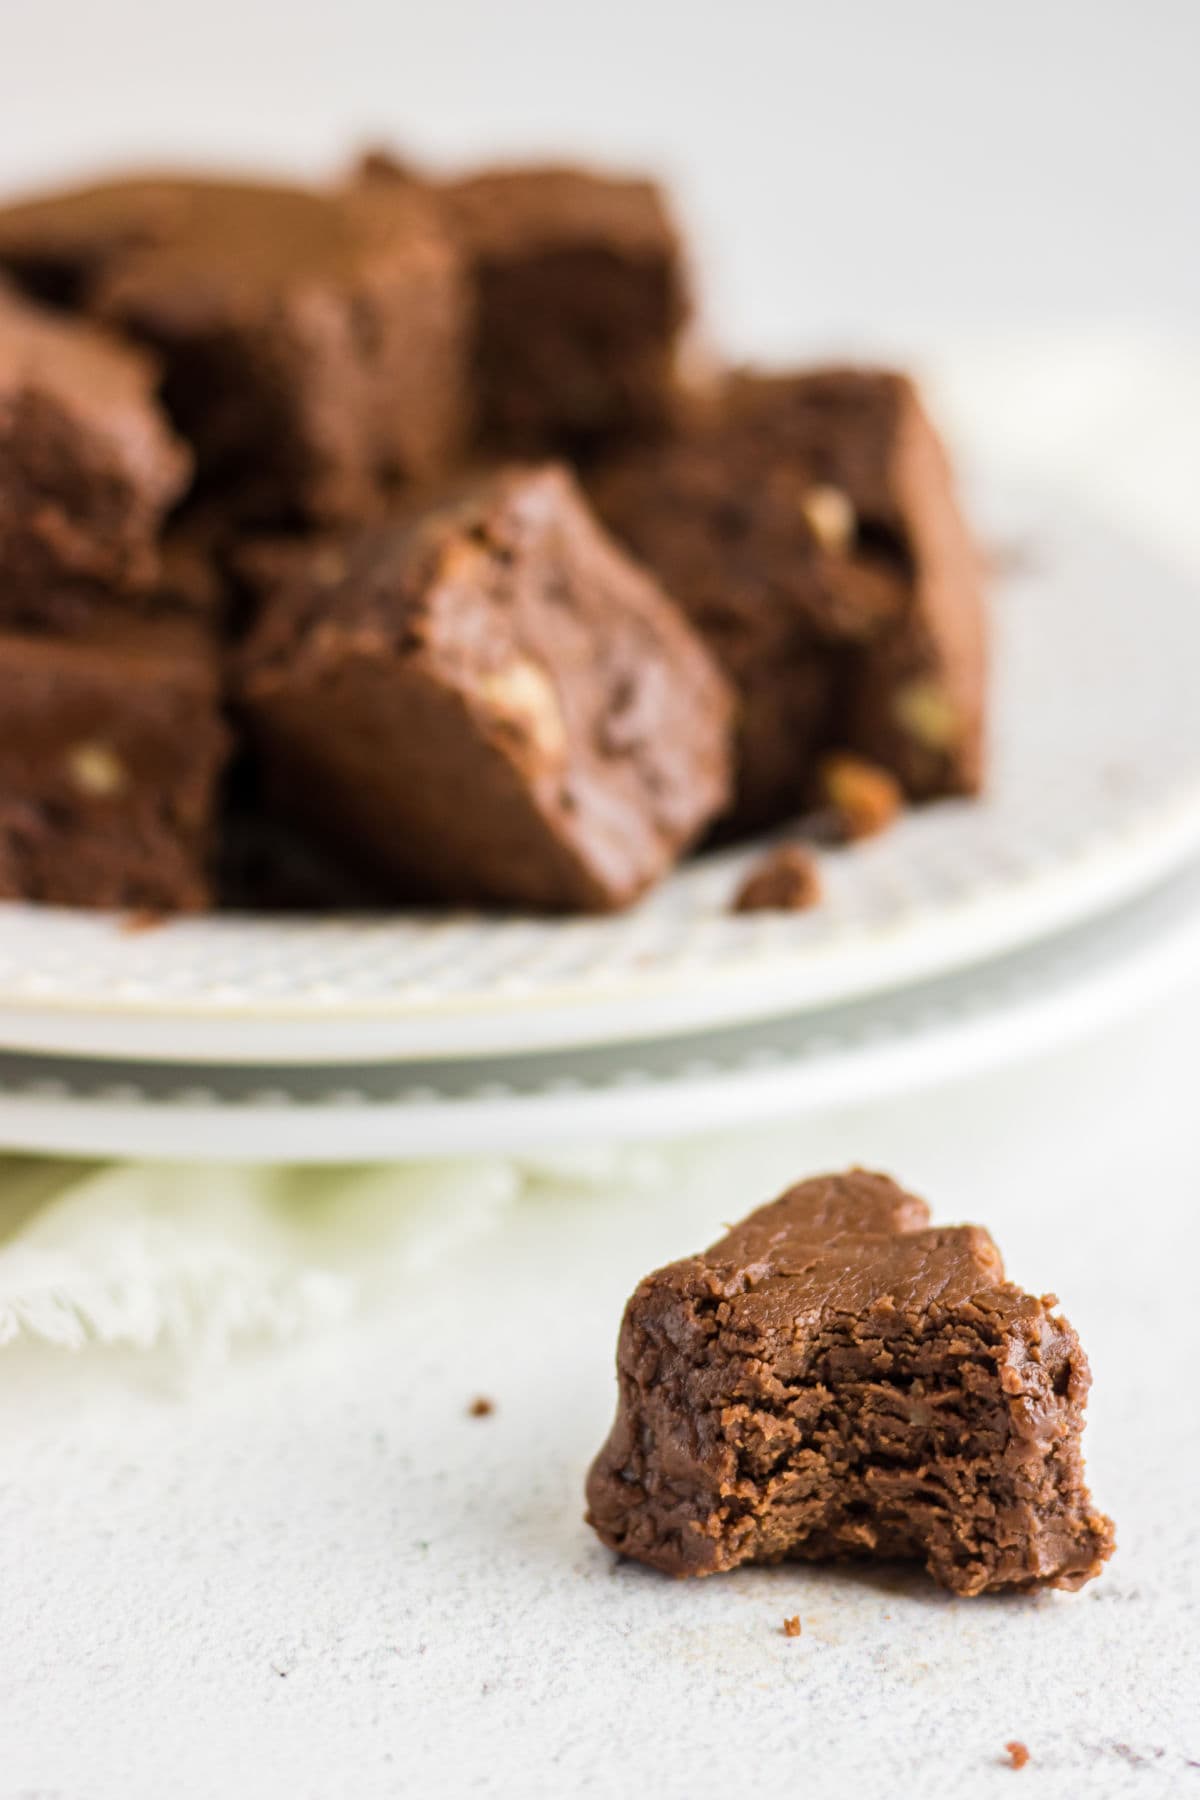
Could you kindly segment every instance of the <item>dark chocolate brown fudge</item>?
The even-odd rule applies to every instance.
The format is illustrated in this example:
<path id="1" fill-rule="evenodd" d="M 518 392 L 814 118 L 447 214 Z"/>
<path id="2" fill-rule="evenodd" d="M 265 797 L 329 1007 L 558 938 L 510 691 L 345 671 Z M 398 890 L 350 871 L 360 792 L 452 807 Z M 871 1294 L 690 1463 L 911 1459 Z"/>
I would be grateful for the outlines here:
<path id="1" fill-rule="evenodd" d="M 193 910 L 209 904 L 218 782 L 229 744 L 220 715 L 216 656 L 209 635 L 194 626 L 173 622 L 122 624 L 82 639 L 6 633 L 0 641 L 0 897 L 76 906 Z"/>
<path id="2" fill-rule="evenodd" d="M 730 698 L 706 650 L 652 580 L 628 561 L 597 525 L 565 469 L 546 467 L 503 471 L 471 495 L 412 524 L 397 522 L 366 530 L 340 546 L 280 547 L 247 562 L 265 592 L 262 613 L 241 662 L 240 702 L 274 802 L 386 877 L 394 898 L 414 895 L 565 910 L 604 910 L 624 906 L 665 873 L 725 804 L 728 792 Z"/>
<path id="3" fill-rule="evenodd" d="M 459 253 L 442 227 L 439 208 L 415 186 L 369 183 L 339 194 L 238 181 L 133 178 L 0 210 L 0 264 L 36 291 L 51 293 L 117 325 L 159 350 L 165 365 L 164 397 L 181 430 L 195 446 L 200 481 L 233 497 L 240 509 L 259 519 L 338 521 L 368 517 L 407 483 L 433 478 L 456 457 L 464 427 L 468 290 Z"/>
<path id="4" fill-rule="evenodd" d="M 926 1205 L 885 1177 L 859 1170 L 808 1180 L 753 1214 L 704 1253 L 662 1269 L 641 1282 L 626 1310 L 618 1349 L 619 1403 L 615 1425 L 588 1478 L 589 1520 L 610 1547 L 675 1575 L 698 1575 L 785 1559 L 872 1558 L 920 1561 L 937 1581 L 960 1594 L 1049 1586 L 1075 1588 L 1097 1574 L 1113 1547 L 1112 1524 L 1094 1509 L 1085 1484 L 1079 1443 L 1090 1373 L 1076 1334 L 1052 1306 L 1006 1281 L 998 1250 L 980 1227 L 931 1228 Z"/>
<path id="5" fill-rule="evenodd" d="M 159 574 L 155 541 L 163 517 L 188 480 L 190 458 L 171 432 L 154 395 L 157 372 L 151 359 L 88 323 L 52 313 L 0 283 L 0 624 L 38 623 L 57 596 L 90 589 L 137 589 L 149 586 Z"/>
<path id="6" fill-rule="evenodd" d="M 576 169 L 534 166 L 492 170 L 447 186 L 442 194 L 473 270 L 476 308 L 475 372 L 482 442 L 497 454 L 583 453 L 612 438 L 655 430 L 664 422 L 670 400 L 676 343 L 688 309 L 678 241 L 659 189 L 647 181 L 617 179 Z"/>
<path id="7" fill-rule="evenodd" d="M 591 481 L 591 494 L 607 524 L 660 577 L 713 648 L 742 697 L 735 825 L 744 829 L 774 822 L 804 807 L 811 798 L 815 756 L 825 749 L 857 752 L 896 775 L 912 799 L 976 791 L 981 778 L 985 671 L 983 613 L 978 560 L 959 509 L 946 459 L 911 381 L 898 373 L 846 368 L 777 376 L 737 374 L 689 408 L 672 437 L 610 462 Z"/>

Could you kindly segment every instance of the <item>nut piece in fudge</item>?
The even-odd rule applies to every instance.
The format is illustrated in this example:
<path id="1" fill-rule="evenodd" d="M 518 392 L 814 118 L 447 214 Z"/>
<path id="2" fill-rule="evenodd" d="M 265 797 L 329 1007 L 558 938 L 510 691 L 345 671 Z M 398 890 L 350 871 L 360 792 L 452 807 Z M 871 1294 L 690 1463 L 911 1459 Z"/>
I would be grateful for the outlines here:
<path id="1" fill-rule="evenodd" d="M 644 180 L 620 179 L 569 168 L 531 166 L 488 171 L 445 187 L 444 198 L 469 260 L 475 284 L 476 324 L 474 371 L 483 443 L 498 454 L 537 454 L 559 449 L 582 454 L 604 441 L 661 427 L 670 404 L 677 339 L 688 310 L 678 240 L 658 188 Z"/>
<path id="2" fill-rule="evenodd" d="M 919 1562 L 941 1584 L 962 1595 L 1046 1586 L 1076 1588 L 1098 1573 L 1113 1547 L 1112 1523 L 1095 1510 L 1085 1484 L 1080 1442 L 1090 1371 L 1075 1333 L 1053 1306 L 1005 1280 L 1000 1255 L 987 1233 L 976 1227 L 930 1228 L 926 1204 L 882 1176 L 855 1170 L 804 1182 L 753 1214 L 705 1252 L 658 1271 L 641 1282 L 626 1309 L 618 1350 L 619 1401 L 616 1423 L 588 1478 L 589 1520 L 608 1546 L 674 1575 L 704 1575 L 752 1562 L 871 1558 Z"/>
<path id="3" fill-rule="evenodd" d="M 458 454 L 465 419 L 468 293 L 460 256 L 443 229 L 437 205 L 416 187 L 365 185 L 343 194 L 247 182 L 146 177 L 28 202 L 0 211 L 0 263 L 34 290 L 63 297 L 154 346 L 164 360 L 164 397 L 180 429 L 195 446 L 201 485 L 228 495 L 252 516 L 268 520 L 342 521 L 369 516 L 407 484 L 435 478 Z"/>
<path id="4" fill-rule="evenodd" d="M 141 590 L 153 582 L 158 571 L 155 541 L 163 517 L 188 480 L 191 459 L 172 433 L 154 395 L 157 375 L 153 360 L 88 323 L 51 312 L 0 283 L 0 622 L 39 625 L 65 594 L 97 590 Z"/>
<path id="5" fill-rule="evenodd" d="M 228 734 L 220 716 L 217 656 L 209 633 L 180 620 L 121 624 L 89 635 L 66 638 L 6 632 L 0 642 L 0 897 L 74 906 L 188 911 L 210 904 L 218 784 L 228 751 Z"/>
<path id="6" fill-rule="evenodd" d="M 262 596 L 259 620 L 240 660 L 239 697 L 270 800 L 385 879 L 393 896 L 503 903 L 552 910 L 602 911 L 623 906 L 664 875 L 727 802 L 731 697 L 706 650 L 651 578 L 631 563 L 598 526 L 565 470 L 547 466 L 505 471 L 424 518 L 369 528 L 338 545 L 265 547 L 245 565 Z"/>
<path id="7" fill-rule="evenodd" d="M 610 461 L 591 480 L 591 494 L 610 529 L 659 575 L 713 648 L 742 697 L 735 826 L 746 828 L 772 823 L 803 807 L 812 784 L 815 756 L 830 747 L 856 752 L 895 775 L 912 799 L 976 791 L 981 777 L 985 674 L 983 605 L 978 560 L 957 503 L 947 460 L 909 379 L 886 371 L 846 368 L 787 375 L 736 374 L 690 406 L 673 436 Z"/>

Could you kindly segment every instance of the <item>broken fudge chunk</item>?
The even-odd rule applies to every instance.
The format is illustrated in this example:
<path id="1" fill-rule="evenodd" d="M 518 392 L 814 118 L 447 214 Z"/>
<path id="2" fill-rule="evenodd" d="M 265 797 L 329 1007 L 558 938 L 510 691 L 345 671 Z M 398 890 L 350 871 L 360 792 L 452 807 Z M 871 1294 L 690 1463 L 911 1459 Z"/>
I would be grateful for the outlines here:
<path id="1" fill-rule="evenodd" d="M 706 650 L 652 580 L 629 562 L 595 522 L 565 469 L 510 469 L 416 522 L 392 521 L 335 544 L 266 547 L 245 566 L 262 593 L 260 616 L 240 661 L 240 700 L 270 800 L 388 881 L 390 894 L 586 911 L 622 907 L 665 873 L 726 803 L 729 774 L 729 695 Z"/>
<path id="2" fill-rule="evenodd" d="M 210 635 L 193 625 L 179 621 L 121 623 L 83 638 L 5 633 L 0 641 L 0 896 L 62 905 L 182 911 L 210 904 L 218 784 L 228 750 L 228 733 L 220 717 L 217 660 Z"/>
<path id="3" fill-rule="evenodd" d="M 365 184 L 345 194 L 236 181 L 146 177 L 125 179 L 0 210 L 0 263 L 30 287 L 90 311 L 156 348 L 165 363 L 164 397 L 179 427 L 195 447 L 200 482 L 231 497 L 244 514 L 259 519 L 337 521 L 369 516 L 408 483 L 434 478 L 457 454 L 464 424 L 468 297 L 459 254 L 442 227 L 439 210 L 416 186 Z"/>
<path id="4" fill-rule="evenodd" d="M 802 808 L 811 788 L 816 755 L 831 747 L 859 753 L 895 775 L 913 799 L 976 791 L 981 778 L 984 689 L 983 610 L 978 561 L 957 503 L 946 458 L 909 379 L 886 371 L 844 368 L 785 375 L 735 374 L 684 410 L 672 435 L 607 462 L 590 481 L 591 496 L 613 532 L 656 572 L 716 653 L 741 696 L 735 826 L 744 829 L 774 822 Z"/>
<path id="5" fill-rule="evenodd" d="M 821 902 L 823 889 L 818 864 L 810 851 L 797 844 L 784 844 L 774 848 L 755 862 L 736 892 L 732 909 L 736 913 L 767 911 L 807 911 Z"/>
<path id="6" fill-rule="evenodd" d="M 482 442 L 498 454 L 584 453 L 613 438 L 658 429 L 668 412 L 677 340 L 688 310 L 679 244 L 660 192 L 652 183 L 567 168 L 529 166 L 487 171 L 442 189 L 448 216 L 463 245 L 473 277 L 476 314 L 474 368 Z"/>
<path id="7" fill-rule="evenodd" d="M 705 1575 L 747 1563 L 870 1557 L 921 1562 L 937 1581 L 960 1594 L 1049 1586 L 1074 1588 L 1096 1575 L 1113 1548 L 1112 1524 L 1094 1509 L 1085 1484 L 1079 1441 L 1090 1374 L 1078 1338 L 1047 1297 L 1038 1299 L 1006 1280 L 997 1247 L 980 1227 L 930 1227 L 926 1204 L 881 1175 L 855 1170 L 804 1182 L 750 1216 L 704 1253 L 663 1268 L 640 1283 L 626 1309 L 618 1351 L 619 1402 L 616 1423 L 588 1478 L 589 1521 L 610 1547 L 675 1575 Z"/>
<path id="8" fill-rule="evenodd" d="M 86 322 L 53 313 L 0 283 L 0 622 L 36 624 L 74 593 L 145 589 L 159 573 L 155 541 L 162 519 L 189 479 L 190 458 L 170 430 L 154 393 L 157 375 L 153 360 Z"/>

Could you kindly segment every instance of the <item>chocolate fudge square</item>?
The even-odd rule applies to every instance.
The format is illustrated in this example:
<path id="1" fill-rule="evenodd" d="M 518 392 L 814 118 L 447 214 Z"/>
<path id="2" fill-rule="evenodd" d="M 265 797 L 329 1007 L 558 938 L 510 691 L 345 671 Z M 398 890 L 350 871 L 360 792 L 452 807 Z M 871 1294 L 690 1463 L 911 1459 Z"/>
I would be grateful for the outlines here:
<path id="1" fill-rule="evenodd" d="M 984 615 L 978 559 L 957 501 L 947 460 L 911 380 L 890 371 L 844 368 L 785 375 L 735 374 L 686 409 L 671 437 L 609 461 L 590 481 L 591 496 L 611 530 L 662 579 L 718 656 L 742 698 L 735 825 L 746 829 L 772 823 L 802 808 L 811 795 L 815 756 L 825 748 L 856 752 L 896 774 L 911 799 L 976 792 L 981 780 L 985 674 Z"/>
<path id="2" fill-rule="evenodd" d="M 587 453 L 606 440 L 658 429 L 669 409 L 676 343 L 688 309 L 678 240 L 658 188 L 644 180 L 618 179 L 577 169 L 533 166 L 491 170 L 447 186 L 442 193 L 473 272 L 476 312 L 474 370 L 482 442 L 496 454 Z"/>
<path id="3" fill-rule="evenodd" d="M 418 521 L 369 528 L 339 546 L 267 548 L 246 563 L 263 594 L 261 615 L 241 658 L 240 702 L 273 802 L 387 880 L 393 899 L 417 896 L 555 910 L 601 911 L 624 906 L 665 873 L 727 802 L 730 697 L 708 654 L 652 580 L 629 562 L 596 524 L 566 470 L 547 466 L 501 472 L 470 494 Z"/>
<path id="4" fill-rule="evenodd" d="M 1074 1589 L 1096 1575 L 1113 1548 L 1112 1524 L 1094 1509 L 1085 1484 L 1079 1443 L 1090 1371 L 1075 1333 L 1052 1305 L 1007 1282 L 996 1246 L 980 1227 L 930 1227 L 926 1204 L 885 1177 L 857 1170 L 804 1182 L 753 1214 L 705 1252 L 660 1270 L 642 1281 L 626 1308 L 618 1352 L 619 1399 L 616 1423 L 588 1478 L 589 1521 L 611 1548 L 675 1575 L 706 1575 L 747 1563 L 870 1558 L 919 1562 L 941 1584 L 962 1595 L 1048 1586 Z"/>
<path id="5" fill-rule="evenodd" d="M 6 633 L 0 640 L 0 897 L 65 905 L 189 912 L 209 905 L 218 785 L 228 748 L 228 732 L 220 717 L 217 658 L 208 633 L 179 621 L 120 624 L 85 638 Z"/>
<path id="6" fill-rule="evenodd" d="M 164 360 L 166 404 L 196 452 L 200 482 L 258 520 L 331 522 L 369 517 L 407 484 L 434 478 L 455 458 L 465 425 L 468 291 L 459 254 L 443 229 L 437 206 L 415 186 L 367 184 L 342 194 L 240 181 L 163 178 L 125 179 L 0 210 L 0 263 L 36 291 L 56 294 L 153 346 Z"/>
<path id="7" fill-rule="evenodd" d="M 57 596 L 90 589 L 136 590 L 150 585 L 159 573 L 155 541 L 164 515 L 187 483 L 191 459 L 172 433 L 155 397 L 157 371 L 151 359 L 89 324 L 53 313 L 0 284 L 0 623 L 38 623 Z"/>

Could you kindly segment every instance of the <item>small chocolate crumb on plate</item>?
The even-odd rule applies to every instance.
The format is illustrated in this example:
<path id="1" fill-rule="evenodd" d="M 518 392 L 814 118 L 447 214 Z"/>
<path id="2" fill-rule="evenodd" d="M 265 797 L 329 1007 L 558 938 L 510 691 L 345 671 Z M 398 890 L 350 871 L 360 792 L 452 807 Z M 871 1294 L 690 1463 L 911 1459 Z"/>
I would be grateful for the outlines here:
<path id="1" fill-rule="evenodd" d="M 121 917 L 119 929 L 125 934 L 135 935 L 158 929 L 166 924 L 171 915 L 160 909 L 148 907 L 142 907 L 130 911 Z"/>
<path id="2" fill-rule="evenodd" d="M 818 904 L 822 897 L 822 885 L 818 865 L 811 853 L 799 845 L 785 844 L 768 853 L 755 864 L 735 896 L 732 909 L 736 913 L 766 910 L 795 911 L 805 910 Z"/>
<path id="3" fill-rule="evenodd" d="M 802 1632 L 801 1620 L 798 1614 L 783 1618 L 782 1633 L 786 1638 L 798 1638 Z"/>
<path id="4" fill-rule="evenodd" d="M 1005 1748 L 1009 1758 L 1010 1766 L 1015 1770 L 1021 1769 L 1030 1761 L 1030 1754 L 1025 1744 L 1018 1740 L 1013 1740 L 1006 1743 Z"/>
<path id="5" fill-rule="evenodd" d="M 480 1418 L 491 1416 L 496 1411 L 496 1403 L 490 1398 L 482 1395 L 474 1398 L 468 1408 L 469 1417 Z"/>

